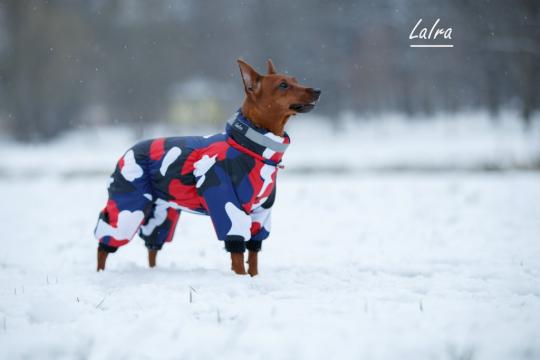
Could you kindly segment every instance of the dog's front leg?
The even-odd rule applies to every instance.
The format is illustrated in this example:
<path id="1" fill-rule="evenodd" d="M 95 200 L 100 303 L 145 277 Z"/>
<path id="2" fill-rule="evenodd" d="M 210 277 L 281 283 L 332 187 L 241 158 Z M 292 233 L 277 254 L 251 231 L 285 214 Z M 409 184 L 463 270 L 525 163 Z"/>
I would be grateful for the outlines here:
<path id="1" fill-rule="evenodd" d="M 258 252 L 256 251 L 249 251 L 248 258 L 248 274 L 253 277 L 254 276 L 258 275 Z"/>
<path id="2" fill-rule="evenodd" d="M 246 273 L 245 267 L 244 264 L 244 254 L 241 252 L 231 252 L 231 270 L 240 275 L 245 275 Z"/>

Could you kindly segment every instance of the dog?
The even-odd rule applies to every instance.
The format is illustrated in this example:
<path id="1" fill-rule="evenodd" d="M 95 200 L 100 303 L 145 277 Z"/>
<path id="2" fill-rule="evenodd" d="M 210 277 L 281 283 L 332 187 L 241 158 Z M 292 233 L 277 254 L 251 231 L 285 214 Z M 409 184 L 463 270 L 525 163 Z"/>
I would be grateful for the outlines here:
<path id="1" fill-rule="evenodd" d="M 97 271 L 104 270 L 108 255 L 127 243 L 138 233 L 148 249 L 148 262 L 150 267 L 156 266 L 156 258 L 164 243 L 171 241 L 181 212 L 187 211 L 210 216 L 219 240 L 223 241 L 226 251 L 230 253 L 232 271 L 238 275 L 258 275 L 258 253 L 270 232 L 271 209 L 276 196 L 276 178 L 283 154 L 291 141 L 284 128 L 291 116 L 311 111 L 319 100 L 321 90 L 300 85 L 294 77 L 278 74 L 271 60 L 267 61 L 267 75 L 261 75 L 245 61 L 237 59 L 245 93 L 243 105 L 227 123 L 225 132 L 210 136 L 190 136 L 159 138 L 139 142 L 127 151 L 119 160 L 110 180 L 107 203 L 99 215 L 94 234 L 99 243 L 97 254 Z M 247 272 L 244 263 L 244 253 L 248 249 Z"/>

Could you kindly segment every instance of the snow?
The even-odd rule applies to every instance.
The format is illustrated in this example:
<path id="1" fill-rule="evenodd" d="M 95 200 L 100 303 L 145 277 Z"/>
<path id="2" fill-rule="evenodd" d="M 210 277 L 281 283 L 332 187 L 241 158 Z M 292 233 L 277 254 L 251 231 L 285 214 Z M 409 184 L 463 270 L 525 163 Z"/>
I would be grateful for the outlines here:
<path id="1" fill-rule="evenodd" d="M 451 114 L 439 114 L 428 121 L 424 119 L 411 120 L 399 115 L 368 117 L 360 121 L 347 115 L 340 117 L 342 132 L 334 132 L 325 119 L 310 115 L 299 115 L 289 121 L 288 128 L 292 143 L 284 158 L 284 162 L 291 172 L 307 172 L 315 170 L 358 172 L 388 170 L 426 170 L 430 171 L 492 169 L 538 169 L 540 165 L 540 117 L 535 119 L 533 128 L 527 132 L 523 131 L 520 119 L 513 113 L 506 114 L 495 122 L 483 112 Z M 44 145 L 26 146 L 0 141 L 0 153 L 4 156 L 0 165 L 0 175 L 19 177 L 59 175 L 67 177 L 109 174 L 117 161 L 136 141 L 128 128 L 85 129 L 68 134 L 58 141 Z M 224 130 L 220 125 L 220 129 L 177 129 L 161 128 L 148 130 L 143 138 L 214 133 Z"/>
<path id="2" fill-rule="evenodd" d="M 318 153 L 331 152 L 327 146 L 336 138 L 324 132 L 301 133 L 309 124 L 299 123 L 291 128 L 292 143 L 285 157 L 287 168 L 279 174 L 278 192 L 272 215 L 272 232 L 260 256 L 260 275 L 253 278 L 233 275 L 228 256 L 216 239 L 209 217 L 183 212 L 173 242 L 164 246 L 158 257 L 158 268 L 147 268 L 145 247 L 138 237 L 110 257 L 106 273 L 95 273 L 96 242 L 91 235 L 100 209 L 105 205 L 108 176 L 131 140 L 124 132 L 110 133 L 93 145 L 88 134 L 76 134 L 48 146 L 26 147 L 5 143 L 0 145 L 5 161 L 0 172 L 0 216 L 3 232 L 0 255 L 0 357 L 8 359 L 32 358 L 41 359 L 83 358 L 94 359 L 229 359 L 247 357 L 254 359 L 532 359 L 540 357 L 540 171 L 473 172 L 461 170 L 503 157 L 497 164 L 533 163 L 538 143 L 502 124 L 499 131 L 484 124 L 468 128 L 479 139 L 476 145 L 459 130 L 455 136 L 417 123 L 400 136 L 399 124 L 362 126 L 363 131 L 349 131 L 321 164 L 321 168 L 339 160 L 357 170 L 404 164 L 419 166 L 406 172 L 353 171 L 330 175 L 323 171 L 306 174 L 293 170 Z M 458 168 L 428 173 L 421 168 L 447 159 Z M 417 139 L 432 147 L 421 153 L 411 139 Z M 392 140 L 403 143 L 402 152 L 386 148 Z M 359 155 L 352 164 L 346 161 L 352 154 Z M 316 138 L 322 150 L 311 147 Z M 23 160 L 18 165 L 9 156 Z M 439 126 L 460 128 L 461 124 Z M 431 134 L 424 138 L 417 133 Z"/>
<path id="3" fill-rule="evenodd" d="M 540 329 L 540 221 L 540 175 L 535 173 L 516 173 L 501 175 L 416 175 L 316 176 L 307 181 L 301 176 L 281 176 L 272 232 L 261 254 L 260 277 L 236 277 L 229 269 L 229 258 L 215 239 L 209 218 L 183 213 L 173 242 L 159 254 L 157 269 L 147 269 L 143 242 L 137 239 L 110 257 L 106 273 L 94 273 L 96 245 L 91 235 L 99 209 L 105 204 L 105 178 L 59 180 L 54 178 L 1 181 L 3 229 L 0 281 L 0 347 L 4 358 L 116 358 L 143 359 L 148 358 L 225 359 L 248 355 L 253 359 L 276 358 L 369 358 L 373 359 L 428 358 L 520 359 L 540 357 L 540 343 L 536 340 Z"/>
<path id="4" fill-rule="evenodd" d="M 359 171 L 372 170 L 418 169 L 423 170 L 445 170 L 449 169 L 468 170 L 483 168 L 489 169 L 526 168 L 538 167 L 540 160 L 540 120 L 537 116 L 536 126 L 526 133 L 523 129 L 521 121 L 514 114 L 509 113 L 494 121 L 481 112 L 451 114 L 440 114 L 429 118 L 408 120 L 402 115 L 389 115 L 382 117 L 368 117 L 359 123 L 356 118 L 345 116 L 340 120 L 341 132 L 334 136 L 328 129 L 320 123 L 325 119 L 309 118 L 291 119 L 292 148 L 299 147 L 304 151 L 292 151 L 287 153 L 287 164 L 303 168 L 316 164 L 334 169 Z"/>

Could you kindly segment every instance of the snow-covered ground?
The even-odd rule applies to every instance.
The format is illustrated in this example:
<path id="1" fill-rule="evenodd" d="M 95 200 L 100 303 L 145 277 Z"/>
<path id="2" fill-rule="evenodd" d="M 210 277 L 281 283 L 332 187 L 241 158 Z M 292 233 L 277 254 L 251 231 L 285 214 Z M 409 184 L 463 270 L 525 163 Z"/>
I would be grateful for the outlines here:
<path id="1" fill-rule="evenodd" d="M 42 178 L 37 180 L 9 179 L 0 180 L 2 235 L 0 259 L 0 358 L 179 359 L 361 359 L 534 359 L 540 356 L 540 173 L 426 175 L 409 173 L 402 175 L 311 176 L 285 175 L 281 176 L 272 233 L 261 255 L 261 276 L 254 278 L 234 276 L 229 270 L 228 256 L 215 238 L 208 218 L 184 213 L 173 242 L 161 252 L 157 269 L 146 269 L 146 252 L 141 240 L 136 240 L 111 257 L 107 272 L 95 273 L 95 243 L 90 233 L 105 199 L 105 178 L 74 179 Z"/>
<path id="2" fill-rule="evenodd" d="M 462 170 L 487 168 L 490 164 L 500 168 L 533 168 L 540 154 L 537 133 L 524 134 L 514 123 L 500 123 L 496 128 L 481 120 L 467 124 L 462 120 L 404 125 L 400 121 L 388 119 L 381 123 L 343 126 L 349 130 L 338 136 L 304 120 L 290 127 L 293 143 L 285 158 L 287 167 L 280 177 L 271 233 L 261 254 L 260 277 L 236 277 L 229 269 L 229 259 L 214 235 L 209 218 L 183 213 L 173 242 L 160 253 L 156 270 L 146 268 L 146 249 L 138 238 L 110 258 L 105 273 L 95 273 L 96 243 L 91 234 L 100 208 L 105 204 L 107 179 L 115 162 L 132 140 L 124 131 L 104 133 L 91 131 L 71 135 L 52 144 L 29 147 L 7 143 L 0 144 L 0 221 L 3 231 L 0 243 L 0 359 L 28 359 L 217 359 L 540 359 L 540 171 L 472 172 Z M 349 170 L 328 175 L 327 171 L 332 168 Z"/>

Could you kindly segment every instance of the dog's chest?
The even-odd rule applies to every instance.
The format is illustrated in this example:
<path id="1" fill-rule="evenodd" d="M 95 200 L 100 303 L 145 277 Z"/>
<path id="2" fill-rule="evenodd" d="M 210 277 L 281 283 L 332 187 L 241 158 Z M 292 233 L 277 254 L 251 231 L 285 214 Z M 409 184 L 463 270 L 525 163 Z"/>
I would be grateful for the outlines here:
<path id="1" fill-rule="evenodd" d="M 277 167 L 252 158 L 242 157 L 235 161 L 231 161 L 226 167 L 236 194 L 245 211 L 250 212 L 262 205 L 270 196 L 274 190 L 277 177 Z"/>

